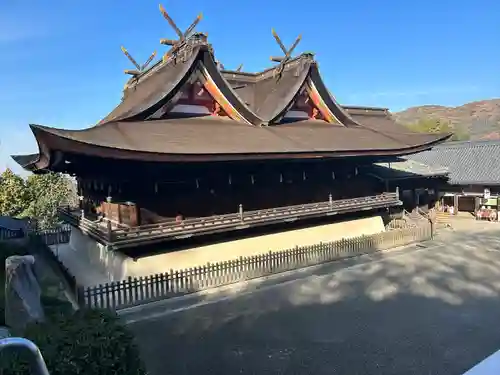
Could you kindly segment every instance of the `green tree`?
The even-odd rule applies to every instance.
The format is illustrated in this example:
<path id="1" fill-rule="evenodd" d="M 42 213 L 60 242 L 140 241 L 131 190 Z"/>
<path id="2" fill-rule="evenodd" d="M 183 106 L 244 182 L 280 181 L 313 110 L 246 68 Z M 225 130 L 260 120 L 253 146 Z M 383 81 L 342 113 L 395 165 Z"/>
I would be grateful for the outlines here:
<path id="1" fill-rule="evenodd" d="M 39 175 L 30 175 L 26 181 L 26 186 L 28 198 L 28 204 L 22 215 L 37 219 L 39 227 L 43 229 L 55 226 L 59 221 L 57 213 L 57 208 L 62 205 L 66 205 L 72 203 L 74 193 L 72 187 L 72 181 L 64 175 L 56 173 L 48 173 Z"/>
<path id="2" fill-rule="evenodd" d="M 8 169 L 0 175 L 0 215 L 15 217 L 28 217 L 36 219 L 40 228 L 45 229 L 55 226 L 58 222 L 57 207 L 62 205 L 71 204 L 76 200 L 76 194 L 74 191 L 72 181 L 64 175 L 56 173 L 50 173 L 38 175 L 30 175 L 26 180 Z"/>
<path id="3" fill-rule="evenodd" d="M 463 126 L 455 126 L 454 131 L 454 133 L 451 139 L 451 140 L 458 141 L 466 141 L 470 140 L 470 134 L 465 130 Z"/>
<path id="4" fill-rule="evenodd" d="M 29 198 L 29 194 L 27 193 L 26 182 L 21 177 L 17 175 L 10 169 L 6 169 L 0 176 L 0 215 L 16 217 L 20 216 L 28 206 Z"/>

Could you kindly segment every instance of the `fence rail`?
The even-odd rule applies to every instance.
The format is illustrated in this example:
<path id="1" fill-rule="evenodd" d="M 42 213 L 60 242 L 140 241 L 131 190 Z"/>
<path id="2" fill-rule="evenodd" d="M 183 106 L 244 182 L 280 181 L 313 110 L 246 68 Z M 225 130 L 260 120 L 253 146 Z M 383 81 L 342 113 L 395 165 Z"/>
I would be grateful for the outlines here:
<path id="1" fill-rule="evenodd" d="M 0 228 L 0 241 L 15 239 L 23 238 L 25 234 L 23 230 L 19 229 L 15 230 L 6 228 Z"/>
<path id="2" fill-rule="evenodd" d="M 153 275 L 146 277 L 133 278 L 79 290 L 79 295 L 84 299 L 83 303 L 86 307 L 117 309 L 169 298 L 223 285 L 234 283 L 323 263 L 409 244 L 430 239 L 432 228 L 428 223 L 424 223 L 417 227 L 395 229 L 370 236 L 365 236 L 309 246 L 299 247 L 277 252 L 270 252 L 265 254 L 226 261 L 183 270 L 171 270 L 165 273 Z"/>
<path id="3" fill-rule="evenodd" d="M 97 240 L 114 248 L 120 248 L 133 246 L 142 241 L 154 241 L 168 238 L 173 239 L 190 237 L 194 235 L 199 235 L 246 228 L 274 222 L 293 221 L 301 218 L 322 215 L 333 215 L 348 212 L 394 206 L 401 204 L 398 193 L 383 193 L 378 195 L 339 200 L 332 200 L 331 195 L 328 201 L 315 203 L 250 211 L 244 211 L 240 204 L 239 212 L 209 217 L 186 219 L 181 222 L 169 221 L 159 223 L 128 228 L 112 228 L 109 222 L 107 226 L 102 223 L 93 221 L 81 216 L 75 215 L 73 211 L 68 208 L 60 208 L 59 212 L 64 220 L 80 228 L 91 235 Z"/>
<path id="4" fill-rule="evenodd" d="M 68 224 L 64 224 L 57 228 L 42 230 L 38 230 L 31 233 L 32 236 L 36 236 L 41 242 L 48 246 L 52 245 L 59 244 L 69 243 L 70 239 L 71 231 L 71 226 Z"/>

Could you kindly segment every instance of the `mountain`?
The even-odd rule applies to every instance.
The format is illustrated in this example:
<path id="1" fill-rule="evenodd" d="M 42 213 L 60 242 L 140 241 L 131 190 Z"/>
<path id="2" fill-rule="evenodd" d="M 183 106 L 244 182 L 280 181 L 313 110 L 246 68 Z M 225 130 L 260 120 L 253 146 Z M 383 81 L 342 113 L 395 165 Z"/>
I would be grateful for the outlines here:
<path id="1" fill-rule="evenodd" d="M 427 105 L 409 108 L 400 112 L 393 113 L 394 117 L 399 123 L 404 124 L 414 123 L 423 119 L 437 119 L 449 122 L 453 129 L 469 136 L 471 140 L 486 139 L 500 139 L 500 99 L 487 100 L 472 102 L 456 107 L 449 107 L 434 105 Z"/>

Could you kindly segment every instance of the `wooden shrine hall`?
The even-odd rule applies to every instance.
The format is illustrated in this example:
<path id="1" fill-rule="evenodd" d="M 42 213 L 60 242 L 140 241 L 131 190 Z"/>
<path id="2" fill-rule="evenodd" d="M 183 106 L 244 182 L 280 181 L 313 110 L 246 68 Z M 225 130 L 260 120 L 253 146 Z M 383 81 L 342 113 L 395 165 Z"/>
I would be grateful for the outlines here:
<path id="1" fill-rule="evenodd" d="M 142 65 L 121 47 L 136 69 L 124 71 L 131 76 L 125 86 L 121 102 L 96 125 L 82 130 L 67 130 L 38 125 L 30 125 L 39 146 L 38 154 L 12 156 L 22 167 L 34 173 L 55 172 L 67 173 L 77 178 L 81 207 L 60 210 L 66 220 L 81 228 L 101 242 L 116 247 L 136 246 L 148 241 L 156 241 L 264 225 L 313 217 L 387 208 L 402 204 L 395 190 L 387 191 L 385 184 L 363 172 L 362 166 L 394 160 L 401 156 L 427 150 L 449 138 L 451 134 L 424 134 L 412 132 L 396 124 L 386 109 L 341 106 L 330 93 L 321 77 L 317 61 L 311 53 L 293 54 L 300 41 L 300 36 L 288 49 L 272 30 L 282 55 L 270 58 L 276 65 L 259 73 L 244 72 L 241 66 L 234 70 L 227 69 L 214 58 L 214 51 L 205 34 L 194 31 L 201 15 L 184 31 L 180 30 L 161 5 L 160 10 L 177 35 L 176 40 L 162 39 L 160 43 L 169 47 L 156 63 L 156 52 Z"/>

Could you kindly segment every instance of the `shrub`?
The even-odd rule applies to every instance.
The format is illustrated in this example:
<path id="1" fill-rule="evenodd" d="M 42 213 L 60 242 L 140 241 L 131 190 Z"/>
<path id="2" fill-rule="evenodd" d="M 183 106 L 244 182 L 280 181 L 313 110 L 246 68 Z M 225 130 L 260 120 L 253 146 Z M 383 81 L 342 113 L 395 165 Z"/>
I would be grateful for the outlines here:
<path id="1" fill-rule="evenodd" d="M 41 351 L 51 375 L 68 375 L 72 374 L 93 375 L 140 375 L 147 374 L 132 335 L 113 312 L 94 310 L 82 310 L 68 316 L 60 315 L 45 323 L 28 325 L 24 336 L 37 344 Z M 0 374 L 5 375 L 30 375 L 27 353 L 15 353 L 4 350 L 0 359 Z"/>

